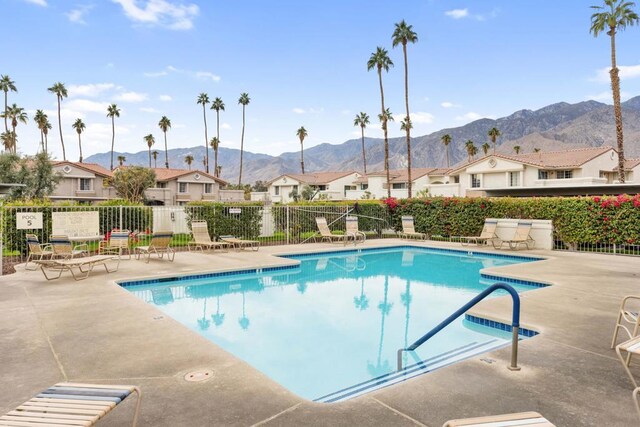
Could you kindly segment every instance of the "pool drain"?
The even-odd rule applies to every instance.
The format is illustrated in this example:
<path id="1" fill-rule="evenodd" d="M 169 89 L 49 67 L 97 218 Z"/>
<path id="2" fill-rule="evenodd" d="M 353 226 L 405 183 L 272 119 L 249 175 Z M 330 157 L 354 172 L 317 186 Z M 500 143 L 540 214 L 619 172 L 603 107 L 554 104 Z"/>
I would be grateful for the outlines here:
<path id="1" fill-rule="evenodd" d="M 213 373 L 211 370 L 198 370 L 200 371 L 195 371 L 187 373 L 184 377 L 185 381 L 192 382 L 199 382 L 204 381 L 212 377 Z"/>

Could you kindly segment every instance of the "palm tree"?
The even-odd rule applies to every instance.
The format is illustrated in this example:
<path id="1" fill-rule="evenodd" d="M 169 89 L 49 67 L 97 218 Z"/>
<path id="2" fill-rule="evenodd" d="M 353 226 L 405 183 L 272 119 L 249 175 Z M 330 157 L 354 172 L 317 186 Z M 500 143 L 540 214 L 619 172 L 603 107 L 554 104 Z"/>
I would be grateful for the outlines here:
<path id="1" fill-rule="evenodd" d="M 157 168 L 157 159 L 159 152 L 156 150 L 155 150 L 151 152 L 151 156 L 153 157 L 154 163 L 154 168 Z"/>
<path id="2" fill-rule="evenodd" d="M 39 130 L 40 130 L 41 140 L 41 144 L 43 152 L 47 151 L 46 150 L 45 148 L 44 137 L 44 129 L 48 120 L 48 118 L 44 111 L 40 109 L 38 109 L 34 115 L 34 121 L 37 125 Z"/>
<path id="3" fill-rule="evenodd" d="M 119 163 L 119 166 L 122 167 L 124 162 L 126 161 L 126 157 L 123 155 L 119 155 L 118 154 L 117 159 Z"/>
<path id="4" fill-rule="evenodd" d="M 305 172 L 304 167 L 303 144 L 304 139 L 306 138 L 308 134 L 306 129 L 302 126 L 297 130 L 296 134 L 300 140 L 301 148 L 301 169 L 303 176 Z"/>
<path id="5" fill-rule="evenodd" d="M 216 174 L 215 176 L 219 177 L 221 176 L 222 166 L 220 165 L 218 165 L 216 169 Z"/>
<path id="6" fill-rule="evenodd" d="M 366 310 L 369 306 L 369 300 L 365 293 L 364 292 L 364 278 L 362 278 L 361 281 L 361 291 L 359 296 L 355 296 L 354 299 L 354 304 L 358 309 L 362 311 Z"/>
<path id="7" fill-rule="evenodd" d="M 474 142 L 472 140 L 468 140 L 465 144 L 466 150 L 468 155 L 468 159 L 469 163 L 471 162 L 474 150 L 477 151 L 475 148 Z"/>
<path id="8" fill-rule="evenodd" d="M 451 135 L 447 134 L 446 134 L 441 137 L 441 141 L 445 147 L 446 160 L 447 168 L 451 167 L 450 166 L 449 155 L 449 151 L 448 147 L 452 140 L 452 139 Z"/>
<path id="9" fill-rule="evenodd" d="M 219 118 L 219 112 L 225 110 L 225 105 L 223 101 L 220 97 L 216 97 L 212 103 L 211 109 L 216 111 L 216 127 L 217 131 L 216 135 L 218 144 L 220 140 L 219 123 L 220 123 Z M 214 176 L 216 176 L 217 170 L 217 147 L 214 151 L 215 160 L 214 158 Z"/>
<path id="10" fill-rule="evenodd" d="M 143 138 L 147 144 L 148 148 L 149 158 L 149 168 L 151 168 L 151 156 L 152 158 L 151 148 L 155 143 L 155 139 L 153 135 L 152 134 L 148 134 Z M 154 159 L 158 158 L 157 157 L 157 151 L 154 151 L 155 155 L 154 154 Z"/>
<path id="11" fill-rule="evenodd" d="M 395 24 L 395 29 L 392 35 L 392 47 L 396 47 L 397 45 L 401 44 L 403 48 L 404 64 L 405 101 L 406 113 L 405 122 L 410 124 L 410 118 L 408 92 L 408 70 L 407 47 L 407 42 L 414 43 L 418 41 L 417 33 L 412 30 L 412 26 L 407 24 L 403 19 L 401 22 Z M 411 126 L 405 126 L 406 134 L 407 154 L 408 164 L 407 162 L 408 180 L 408 197 L 412 198 L 411 154 L 411 145 L 410 132 Z"/>
<path id="12" fill-rule="evenodd" d="M 485 142 L 481 147 L 485 156 L 489 155 L 488 154 L 489 149 L 491 148 L 490 144 L 489 144 Z"/>
<path id="13" fill-rule="evenodd" d="M 167 139 L 167 135 L 166 137 L 167 132 L 171 127 L 171 121 L 166 116 L 162 116 L 162 117 L 159 122 L 158 125 L 164 134 L 165 156 L 165 166 L 168 170 L 169 167 L 168 152 Z"/>
<path id="14" fill-rule="evenodd" d="M 238 185 L 241 185 L 242 181 L 243 159 L 243 147 L 245 128 L 245 111 L 246 105 L 250 104 L 250 99 L 248 93 L 241 93 L 238 103 L 242 105 L 242 130 L 241 139 L 240 162 L 240 167 L 239 172 Z"/>
<path id="15" fill-rule="evenodd" d="M 66 153 L 63 138 L 61 120 L 61 103 L 62 99 L 67 97 L 68 93 L 64 83 L 58 82 L 51 86 L 48 91 L 55 94 L 57 98 L 58 117 L 60 138 L 62 147 L 63 160 L 66 161 Z"/>
<path id="16" fill-rule="evenodd" d="M 8 111 L 8 91 L 17 92 L 17 87 L 16 89 L 15 82 L 7 75 L 0 75 L 0 88 L 4 93 L 4 111 L 5 115 L 4 118 L 5 128 L 5 132 L 8 132 L 8 124 L 7 120 L 8 116 L 6 115 Z"/>
<path id="17" fill-rule="evenodd" d="M 48 131 L 53 128 L 52 127 L 51 123 L 49 122 L 48 118 L 46 118 L 42 131 L 44 135 L 44 144 L 45 152 L 48 152 Z"/>
<path id="18" fill-rule="evenodd" d="M 120 116 L 120 110 L 116 104 L 110 104 L 107 109 L 107 118 L 111 118 L 112 124 L 112 135 L 111 152 L 111 156 L 110 169 L 113 170 L 114 143 L 115 141 L 115 118 Z"/>
<path id="19" fill-rule="evenodd" d="M 86 128 L 86 126 L 82 120 L 83 119 L 79 118 L 73 123 L 72 128 L 75 129 L 78 135 L 79 143 L 79 162 L 82 163 L 83 161 L 82 149 L 81 140 L 81 135 Z"/>
<path id="20" fill-rule="evenodd" d="M 12 151 L 15 153 L 17 150 L 17 136 L 16 129 L 19 122 L 26 124 L 28 121 L 28 116 L 24 109 L 16 104 L 14 103 L 8 108 L 7 112 L 1 115 L 6 116 L 11 120 L 12 133 L 14 137 L 13 142 Z"/>
<path id="21" fill-rule="evenodd" d="M 412 122 L 409 120 L 408 122 L 405 120 L 403 120 L 399 123 L 401 123 L 400 129 L 403 130 L 407 130 L 407 128 L 411 129 L 413 126 L 412 127 Z M 408 125 L 406 124 L 408 123 Z"/>
<path id="22" fill-rule="evenodd" d="M 242 292 L 242 317 L 238 319 L 239 324 L 243 330 L 247 330 L 248 329 L 250 324 L 250 320 L 246 315 L 245 304 L 246 306 L 245 296 L 245 292 Z"/>
<path id="23" fill-rule="evenodd" d="M 533 151 L 534 153 L 538 153 L 540 152 L 540 148 L 534 148 Z"/>
<path id="24" fill-rule="evenodd" d="M 520 150 L 521 150 L 521 146 L 517 145 L 516 144 L 513 148 L 514 151 L 516 155 L 519 154 Z"/>
<path id="25" fill-rule="evenodd" d="M 365 142 L 364 137 L 364 130 L 370 122 L 369 115 L 363 112 L 359 112 L 361 113 L 357 114 L 354 120 L 354 126 L 361 126 L 362 142 L 362 153 L 363 159 L 364 173 L 366 174 L 367 170 L 366 163 Z"/>
<path id="26" fill-rule="evenodd" d="M 200 93 L 197 99 L 197 104 L 202 105 L 203 111 L 204 126 L 205 134 L 205 170 L 208 174 L 209 170 L 209 166 L 208 141 L 207 123 L 206 116 L 206 104 L 211 103 L 207 93 Z"/>
<path id="27" fill-rule="evenodd" d="M 501 136 L 501 133 L 495 126 L 488 131 L 488 135 L 490 138 L 492 142 L 493 146 L 493 152 L 495 155 L 496 149 L 496 141 L 499 136 Z"/>
<path id="28" fill-rule="evenodd" d="M 4 147 L 5 152 L 12 152 L 13 148 L 16 144 L 16 138 L 17 140 L 15 133 L 14 133 L 10 131 L 7 131 L 0 134 L 0 141 Z"/>
<path id="29" fill-rule="evenodd" d="M 215 177 L 219 177 L 218 170 L 218 150 L 220 142 L 218 138 L 216 137 L 212 137 L 210 141 L 210 145 L 214 152 L 214 168 L 213 173 Z"/>
<path id="30" fill-rule="evenodd" d="M 475 159 L 475 157 L 478 152 L 478 148 L 474 145 L 472 145 L 470 149 L 472 159 Z"/>
<path id="31" fill-rule="evenodd" d="M 212 320 L 213 320 L 216 327 L 222 325 L 222 322 L 223 324 L 225 318 L 225 314 L 224 313 L 220 313 L 220 298 L 221 297 L 217 296 L 216 313 L 211 315 Z"/>
<path id="32" fill-rule="evenodd" d="M 190 169 L 191 171 L 191 167 L 193 160 L 194 162 L 194 156 L 190 154 L 187 154 L 184 159 L 185 163 L 187 163 L 189 171 Z"/>
<path id="33" fill-rule="evenodd" d="M 377 47 L 376 52 L 372 53 L 367 63 L 367 68 L 369 71 L 375 68 L 378 72 L 381 100 L 381 113 L 378 117 L 382 118 L 382 127 L 384 134 L 384 146 L 385 156 L 384 165 L 386 173 L 386 177 L 388 194 L 389 199 L 391 196 L 391 188 L 389 168 L 389 155 L 388 134 L 386 118 L 386 112 L 384 100 L 384 93 L 382 79 L 382 71 L 383 69 L 388 72 L 389 68 L 393 66 L 393 63 L 389 57 L 387 50 L 381 47 Z"/>
<path id="34" fill-rule="evenodd" d="M 637 13 L 633 9 L 636 3 L 623 0 L 604 0 L 604 6 L 590 6 L 597 11 L 591 17 L 591 23 L 590 32 L 596 37 L 602 32 L 608 29 L 607 33 L 610 37 L 611 49 L 611 65 L 610 76 L 613 95 L 613 101 L 616 130 L 618 158 L 618 167 L 619 181 L 624 184 L 625 181 L 624 161 L 625 163 L 624 151 L 622 113 L 621 108 L 619 71 L 616 61 L 616 53 L 615 36 L 617 31 L 626 29 L 627 26 L 632 26 L 639 23 L 640 19 Z"/>

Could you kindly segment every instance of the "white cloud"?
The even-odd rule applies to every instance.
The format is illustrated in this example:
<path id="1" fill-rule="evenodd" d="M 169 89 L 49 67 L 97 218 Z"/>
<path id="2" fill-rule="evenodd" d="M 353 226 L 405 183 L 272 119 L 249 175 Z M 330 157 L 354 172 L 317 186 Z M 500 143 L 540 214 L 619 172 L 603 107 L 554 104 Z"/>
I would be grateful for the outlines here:
<path id="1" fill-rule="evenodd" d="M 140 111 L 148 113 L 155 113 L 159 114 L 160 112 L 160 111 L 152 107 L 142 107 L 141 106 Z"/>
<path id="2" fill-rule="evenodd" d="M 68 91 L 69 97 L 85 96 L 86 97 L 96 97 L 104 92 L 109 90 L 115 88 L 115 84 L 111 83 L 99 83 L 97 84 L 73 85 L 69 85 Z"/>
<path id="3" fill-rule="evenodd" d="M 221 77 L 210 72 L 207 72 L 199 71 L 195 73 L 196 77 L 203 80 L 210 80 L 215 82 L 219 82 L 221 78 Z"/>
<path id="4" fill-rule="evenodd" d="M 456 9 L 450 10 L 445 12 L 445 15 L 454 19 L 461 19 L 467 17 L 469 14 L 467 7 L 463 9 Z"/>
<path id="5" fill-rule="evenodd" d="M 612 92 L 610 91 L 606 91 L 598 94 L 586 96 L 585 100 L 593 100 L 603 102 L 607 102 L 612 103 Z M 630 98 L 630 94 L 626 92 L 621 92 L 621 100 L 626 100 Z"/>
<path id="6" fill-rule="evenodd" d="M 180 69 L 170 65 L 163 70 L 155 72 L 147 72 L 143 73 L 144 76 L 152 78 L 166 76 L 171 73 L 182 74 L 194 78 L 201 80 L 217 82 L 221 80 L 220 76 L 208 71 L 193 71 L 185 69 Z"/>
<path id="7" fill-rule="evenodd" d="M 631 79 L 640 77 L 640 64 L 636 65 L 626 65 L 618 66 L 619 70 L 619 75 L 621 79 Z M 611 67 L 606 67 L 600 69 L 596 71 L 596 76 L 589 79 L 591 81 L 602 83 L 610 83 L 611 80 L 609 72 Z"/>
<path id="8" fill-rule="evenodd" d="M 40 6 L 45 7 L 48 5 L 46 0 L 23 0 L 26 1 L 28 3 L 34 4 Z"/>
<path id="9" fill-rule="evenodd" d="M 161 71 L 159 72 L 146 72 L 142 74 L 146 77 L 159 77 L 168 75 L 168 72 L 166 71 Z"/>
<path id="10" fill-rule="evenodd" d="M 324 108 L 323 107 L 317 108 L 311 108 L 305 109 L 297 107 L 292 109 L 292 113 L 293 112 L 297 114 L 319 114 L 324 112 Z"/>
<path id="11" fill-rule="evenodd" d="M 484 115 L 479 114 L 475 112 L 469 112 L 463 115 L 455 117 L 457 121 L 463 121 L 468 122 L 473 121 L 484 118 L 489 118 L 489 119 L 493 118 L 492 116 Z"/>
<path id="12" fill-rule="evenodd" d="M 461 106 L 461 105 L 446 101 L 440 104 L 442 108 L 447 108 L 445 109 L 453 108 L 457 108 Z"/>
<path id="13" fill-rule="evenodd" d="M 89 112 L 102 113 L 106 114 L 107 109 L 110 104 L 105 102 L 98 102 L 90 100 L 84 99 L 73 99 L 62 104 L 66 107 L 65 108 L 81 112 Z"/>
<path id="14" fill-rule="evenodd" d="M 293 112 L 297 114 L 305 114 L 305 110 L 301 108 L 296 108 L 298 107 L 294 108 L 293 107 L 292 112 Z"/>
<path id="15" fill-rule="evenodd" d="M 172 100 L 172 97 L 168 95 L 160 95 L 159 98 L 160 101 L 167 102 Z"/>
<path id="16" fill-rule="evenodd" d="M 130 103 L 142 102 L 148 99 L 147 94 L 143 93 L 134 92 L 133 90 L 128 92 L 124 92 L 114 97 L 114 100 L 122 102 L 132 102 Z"/>
<path id="17" fill-rule="evenodd" d="M 222 129 L 229 130 L 233 128 L 227 123 L 222 123 L 220 126 Z"/>
<path id="18" fill-rule="evenodd" d="M 410 114 L 412 123 L 415 124 L 429 124 L 433 123 L 435 117 L 431 114 L 426 112 L 415 112 Z"/>
<path id="19" fill-rule="evenodd" d="M 82 5 L 65 13 L 70 22 L 86 25 L 85 17 L 93 7 L 92 5 Z"/>
<path id="20" fill-rule="evenodd" d="M 113 2 L 121 5 L 126 16 L 134 22 L 152 26 L 158 26 L 169 29 L 176 30 L 188 30 L 193 28 L 193 21 L 199 14 L 199 7 L 195 4 L 183 4 L 167 0 L 112 0 Z"/>

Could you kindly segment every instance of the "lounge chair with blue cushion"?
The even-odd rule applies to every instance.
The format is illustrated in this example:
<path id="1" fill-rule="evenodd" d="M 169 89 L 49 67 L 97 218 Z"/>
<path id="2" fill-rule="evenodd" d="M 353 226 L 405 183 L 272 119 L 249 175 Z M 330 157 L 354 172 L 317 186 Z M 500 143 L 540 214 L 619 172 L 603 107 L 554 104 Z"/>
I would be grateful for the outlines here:
<path id="1" fill-rule="evenodd" d="M 28 255 L 25 266 L 25 269 L 30 270 L 35 270 L 39 266 L 35 265 L 32 269 L 29 266 L 30 261 L 49 259 L 53 256 L 53 249 L 50 243 L 41 244 L 37 235 L 33 234 L 26 234 L 27 247 L 28 251 Z"/>
<path id="2" fill-rule="evenodd" d="M 134 392 L 137 396 L 137 400 L 133 417 L 132 427 L 136 427 L 140 406 L 141 392 L 137 387 L 125 385 L 104 385 L 73 383 L 60 383 L 47 389 L 8 413 L 0 417 L 0 426 L 49 426 L 53 427 L 76 426 L 92 426 Z"/>
<path id="3" fill-rule="evenodd" d="M 159 232 L 153 232 L 149 245 L 135 247 L 136 259 L 140 259 L 141 256 L 144 256 L 146 262 L 148 263 L 152 254 L 157 255 L 161 260 L 165 254 L 167 254 L 167 259 L 173 263 L 175 256 L 175 251 L 171 248 L 170 244 L 174 233 L 170 231 L 161 231 Z"/>
<path id="4" fill-rule="evenodd" d="M 70 259 L 79 256 L 85 256 L 89 255 L 89 249 L 87 243 L 76 245 L 73 244 L 67 235 L 52 235 L 49 240 L 53 253 L 52 258 L 57 258 Z"/>
<path id="5" fill-rule="evenodd" d="M 128 258 L 131 259 L 130 240 L 130 230 L 114 230 L 110 233 L 109 240 L 100 242 L 99 247 L 99 254 L 114 254 L 120 257 L 126 252 L 128 254 Z"/>

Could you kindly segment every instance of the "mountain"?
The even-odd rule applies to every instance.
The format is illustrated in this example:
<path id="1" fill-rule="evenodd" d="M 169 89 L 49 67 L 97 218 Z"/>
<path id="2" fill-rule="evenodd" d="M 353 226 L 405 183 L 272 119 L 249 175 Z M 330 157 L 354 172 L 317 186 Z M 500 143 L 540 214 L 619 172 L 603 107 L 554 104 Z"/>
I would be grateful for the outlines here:
<path id="1" fill-rule="evenodd" d="M 465 141 L 472 140 L 479 147 L 485 142 L 489 142 L 487 131 L 496 126 L 502 134 L 498 141 L 498 152 L 511 153 L 516 145 L 521 146 L 521 152 L 530 152 L 536 147 L 544 151 L 616 144 L 615 126 L 612 106 L 594 101 L 585 101 L 573 104 L 562 102 L 550 105 L 534 111 L 525 109 L 499 119 L 480 119 L 460 127 L 445 129 L 426 135 L 411 138 L 413 167 L 446 166 L 445 151 L 440 138 L 445 134 L 451 135 L 453 140 L 449 147 L 451 165 L 466 159 Z M 361 170 L 361 139 L 353 139 L 337 145 L 324 143 L 305 150 L 305 168 L 308 172 L 335 170 Z M 244 151 L 243 182 L 252 183 L 258 180 L 270 180 L 284 173 L 299 172 L 299 152 L 290 152 L 275 156 Z M 623 103 L 623 115 L 626 158 L 640 157 L 640 95 Z M 237 183 L 239 171 L 239 150 L 220 147 L 219 162 L 222 167 L 222 178 L 232 183 Z M 203 146 L 169 149 L 170 166 L 181 168 L 185 166 L 183 159 L 188 153 L 195 157 L 193 168 L 202 169 L 205 151 Z M 383 139 L 365 138 L 368 171 L 383 170 L 384 154 Z M 390 167 L 394 169 L 406 167 L 406 149 L 404 137 L 389 139 Z M 148 154 L 146 150 L 136 153 L 115 153 L 114 158 L 121 154 L 125 156 L 128 165 L 148 165 Z M 109 167 L 110 152 L 91 155 L 85 160 Z M 158 166 L 164 165 L 164 152 L 160 151 Z M 213 153 L 210 149 L 210 160 L 213 164 Z"/>

